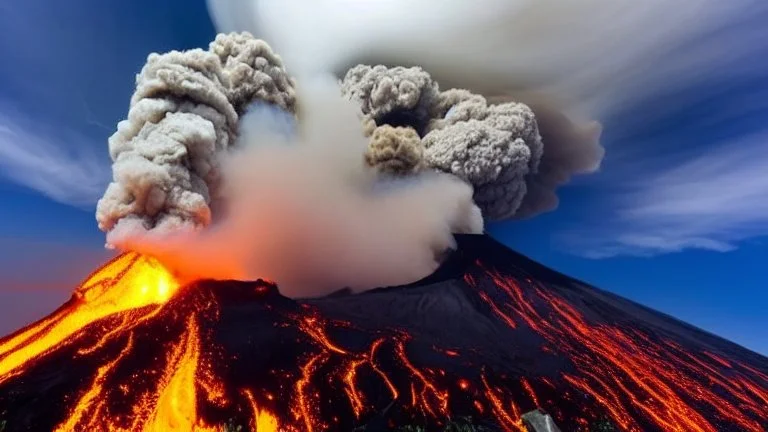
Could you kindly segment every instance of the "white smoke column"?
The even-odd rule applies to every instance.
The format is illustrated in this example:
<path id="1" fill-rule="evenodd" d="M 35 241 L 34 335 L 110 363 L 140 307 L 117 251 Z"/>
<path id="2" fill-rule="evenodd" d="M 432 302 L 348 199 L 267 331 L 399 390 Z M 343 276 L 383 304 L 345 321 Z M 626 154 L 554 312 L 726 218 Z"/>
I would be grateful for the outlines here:
<path id="1" fill-rule="evenodd" d="M 223 219 L 200 231 L 191 230 L 167 232 L 118 227 L 108 234 L 108 242 L 119 247 L 155 255 L 187 276 L 221 279 L 244 279 L 267 278 L 277 282 L 283 294 L 294 297 L 323 295 L 344 286 L 357 290 L 412 282 L 431 273 L 438 265 L 437 256 L 455 243 L 451 232 L 483 232 L 482 216 L 472 200 L 472 188 L 453 176 L 435 174 L 383 188 L 378 186 L 376 173 L 364 164 L 363 157 L 368 140 L 363 136 L 356 106 L 342 98 L 338 87 L 333 84 L 311 84 L 300 97 L 298 129 L 295 138 L 280 136 L 268 125 L 276 116 L 262 105 L 243 118 L 248 121 L 246 142 L 238 142 L 238 150 L 223 160 L 223 199 L 227 204 Z"/>

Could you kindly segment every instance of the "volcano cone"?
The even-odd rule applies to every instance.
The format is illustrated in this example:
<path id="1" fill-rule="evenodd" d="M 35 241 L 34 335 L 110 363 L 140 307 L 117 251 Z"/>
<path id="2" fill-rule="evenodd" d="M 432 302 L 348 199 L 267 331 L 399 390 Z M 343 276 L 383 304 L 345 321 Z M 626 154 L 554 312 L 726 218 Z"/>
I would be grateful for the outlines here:
<path id="1" fill-rule="evenodd" d="M 77 289 L 71 300 L 50 316 L 0 340 L 0 423 L 7 431 L 224 431 L 239 427 L 244 431 L 386 431 L 410 424 L 440 431 L 447 423 L 468 417 L 492 431 L 527 431 L 523 415 L 537 409 L 549 414 L 562 431 L 765 431 L 768 424 L 768 359 L 672 318 L 554 272 L 510 250 L 486 236 L 458 236 L 458 248 L 433 275 L 410 286 L 383 288 L 360 294 L 344 292 L 313 300 L 288 300 L 272 282 L 202 281 L 180 287 L 156 261 L 133 254 L 123 255 L 96 272 Z"/>

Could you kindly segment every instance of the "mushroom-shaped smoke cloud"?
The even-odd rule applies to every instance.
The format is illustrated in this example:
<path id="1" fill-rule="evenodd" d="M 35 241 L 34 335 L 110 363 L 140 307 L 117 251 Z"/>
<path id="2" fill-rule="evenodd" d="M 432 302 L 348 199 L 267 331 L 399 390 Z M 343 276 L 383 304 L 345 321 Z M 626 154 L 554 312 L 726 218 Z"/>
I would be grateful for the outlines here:
<path id="1" fill-rule="evenodd" d="M 96 216 L 100 229 L 110 232 L 119 225 L 129 229 L 148 229 L 171 230 L 182 228 L 200 228 L 209 224 L 213 217 L 211 208 L 218 201 L 221 172 L 216 155 L 230 148 L 237 135 L 239 117 L 253 99 L 265 101 L 293 113 L 296 103 L 294 83 L 286 73 L 281 60 L 265 42 L 244 34 L 218 35 L 207 51 L 196 49 L 184 52 L 175 51 L 164 54 L 151 54 L 136 81 L 136 90 L 131 100 L 128 118 L 118 124 L 118 130 L 109 140 L 110 154 L 113 160 L 113 181 L 98 204 Z"/>
<path id="2" fill-rule="evenodd" d="M 464 90 L 454 89 L 442 92 L 427 72 L 417 67 L 409 68 L 359 65 L 349 70 L 342 83 L 342 90 L 346 97 L 360 105 L 364 125 L 371 134 L 368 162 L 384 172 L 412 172 L 427 168 L 455 175 L 473 186 L 475 191 L 474 198 L 487 220 L 502 220 L 515 216 L 524 201 L 528 188 L 528 182 L 538 178 L 540 162 L 545 151 L 533 111 L 526 105 L 514 102 L 491 104 L 483 97 Z M 569 177 L 570 172 L 565 172 L 565 179 L 548 183 L 534 182 L 538 189 L 550 188 L 549 197 L 560 183 Z M 536 202 L 528 201 L 527 210 L 531 212 L 538 210 Z"/>

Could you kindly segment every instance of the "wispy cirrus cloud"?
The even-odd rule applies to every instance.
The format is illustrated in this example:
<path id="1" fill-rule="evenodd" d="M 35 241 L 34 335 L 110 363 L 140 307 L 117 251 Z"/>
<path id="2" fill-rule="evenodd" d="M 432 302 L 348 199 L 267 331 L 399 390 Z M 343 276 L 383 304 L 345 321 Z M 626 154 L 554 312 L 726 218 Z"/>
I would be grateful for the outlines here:
<path id="1" fill-rule="evenodd" d="M 737 248 L 739 242 L 749 238 L 768 236 L 768 132 L 762 132 L 714 147 L 676 166 L 643 176 L 641 180 L 630 182 L 622 194 L 617 198 L 614 210 L 605 216 L 601 228 L 591 227 L 564 232 L 562 238 L 572 252 L 591 258 L 604 258 L 619 255 L 651 255 L 681 251 L 685 249 L 700 249 L 724 252 Z"/>
<path id="2" fill-rule="evenodd" d="M 103 152 L 98 151 L 100 146 L 92 139 L 71 129 L 54 127 L 35 120 L 8 106 L 0 103 L 0 177 L 36 191 L 54 200 L 65 204 L 83 208 L 91 208 L 101 196 L 110 178 L 110 166 L 106 150 L 106 144 L 102 145 Z"/>

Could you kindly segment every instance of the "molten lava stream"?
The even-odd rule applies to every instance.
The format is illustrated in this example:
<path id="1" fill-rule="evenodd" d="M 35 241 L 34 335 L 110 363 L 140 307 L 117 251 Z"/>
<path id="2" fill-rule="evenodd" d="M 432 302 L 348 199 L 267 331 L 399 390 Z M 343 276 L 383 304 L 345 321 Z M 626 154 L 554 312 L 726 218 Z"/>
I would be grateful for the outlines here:
<path id="1" fill-rule="evenodd" d="M 118 257 L 98 270 L 77 288 L 71 300 L 52 316 L 28 327 L 0 341 L 0 384 L 27 363 L 52 349 L 65 346 L 74 339 L 76 335 L 88 325 L 104 318 L 123 312 L 151 306 L 161 307 L 175 294 L 179 287 L 169 271 L 154 259 L 130 253 Z M 134 322 L 141 317 L 132 317 Z"/>
<path id="2" fill-rule="evenodd" d="M 94 430 L 116 432 L 144 432 L 187 431 L 204 432 L 223 431 L 223 427 L 208 425 L 200 418 L 198 400 L 199 387 L 204 393 L 215 392 L 206 396 L 209 401 L 219 398 L 223 391 L 217 382 L 204 382 L 216 379 L 213 374 L 202 367 L 201 352 L 202 347 L 197 317 L 193 315 L 189 319 L 181 341 L 171 349 L 165 361 L 161 376 L 154 390 L 142 395 L 119 395 L 119 397 L 135 396 L 130 423 L 127 427 L 124 420 L 114 416 L 103 405 L 103 401 L 115 400 L 111 386 L 105 385 L 114 366 L 122 360 L 133 348 L 132 337 L 116 359 L 100 368 L 90 387 L 80 398 L 68 417 L 55 431 L 59 432 Z M 254 410 L 254 425 L 258 426 L 257 431 L 277 432 L 277 422 L 275 417 L 267 411 L 256 409 L 255 401 L 252 394 L 248 391 L 248 400 Z"/>
<path id="3" fill-rule="evenodd" d="M 253 414 L 253 418 L 251 428 L 253 432 L 278 432 L 279 428 L 279 424 L 277 418 L 268 411 L 259 409 L 253 393 L 250 390 L 246 389 L 242 392 L 248 401 L 248 402 Z"/>
<path id="4" fill-rule="evenodd" d="M 520 282 L 495 272 L 486 270 L 499 289 L 497 296 L 481 296 L 501 322 L 515 329 L 517 320 L 524 322 L 558 350 L 570 358 L 578 370 L 577 374 L 563 374 L 564 381 L 594 398 L 623 430 L 638 431 L 643 430 L 634 413 L 661 430 L 716 432 L 716 427 L 704 417 L 698 407 L 706 404 L 721 417 L 747 431 L 763 431 L 757 419 L 768 421 L 768 410 L 761 399 L 766 391 L 740 371 L 735 377 L 732 369 L 728 375 L 722 373 L 723 368 L 731 368 L 731 362 L 709 352 L 697 357 L 670 341 L 657 342 L 645 334 L 634 329 L 625 329 L 619 326 L 591 325 L 577 309 L 546 287 L 539 288 L 531 283 L 524 290 Z M 720 386 L 720 392 L 699 383 L 708 382 Z M 464 277 L 469 286 L 476 286 L 474 277 Z M 731 397 L 735 404 L 721 394 Z M 545 320 L 545 308 L 549 313 Z M 696 407 L 689 401 L 697 401 Z"/>

